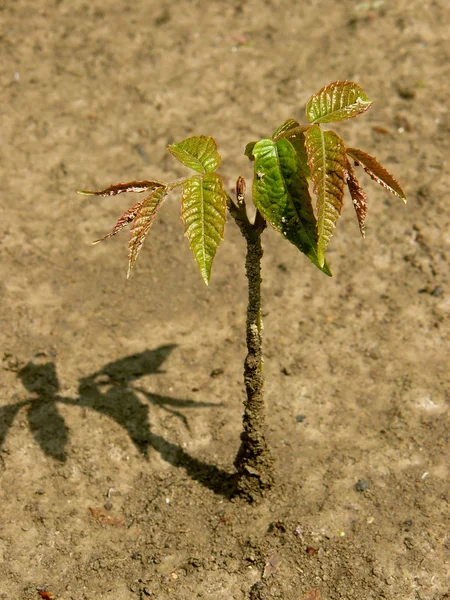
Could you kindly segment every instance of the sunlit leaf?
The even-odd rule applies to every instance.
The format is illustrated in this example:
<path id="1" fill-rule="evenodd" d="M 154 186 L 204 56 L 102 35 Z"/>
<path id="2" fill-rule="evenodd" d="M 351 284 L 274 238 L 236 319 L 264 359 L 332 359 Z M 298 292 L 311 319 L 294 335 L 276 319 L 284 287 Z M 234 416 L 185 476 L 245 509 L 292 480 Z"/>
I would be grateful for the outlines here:
<path id="1" fill-rule="evenodd" d="M 216 170 L 220 163 L 221 158 L 217 150 L 217 146 L 215 140 L 209 136 L 194 136 L 184 140 L 180 143 L 168 146 L 169 151 L 184 165 L 198 172 L 203 173 L 212 172 Z"/>
<path id="2" fill-rule="evenodd" d="M 294 119 L 290 118 L 281 125 L 275 131 L 272 135 L 272 139 L 276 141 L 276 140 L 295 129 L 301 127 L 299 123 Z"/>
<path id="3" fill-rule="evenodd" d="M 130 223 L 132 222 L 145 201 L 146 200 L 140 200 L 119 217 L 112 231 L 107 234 L 101 238 L 94 241 L 93 244 L 96 244 L 109 238 L 115 235 Z"/>
<path id="4" fill-rule="evenodd" d="M 289 140 L 295 149 L 302 168 L 307 178 L 309 179 L 310 175 L 309 167 L 307 161 L 307 156 L 305 146 L 305 141 L 304 134 L 310 125 L 303 126 L 293 119 L 289 119 L 275 131 L 272 137 L 275 141 L 282 137 Z"/>
<path id="5" fill-rule="evenodd" d="M 316 222 L 309 193 L 307 181 L 298 160 L 297 154 L 291 143 L 283 137 L 276 141 L 266 138 L 256 143 L 253 151 L 255 158 L 255 173 L 253 185 L 253 201 L 262 215 L 273 227 L 277 231 L 293 244 L 327 275 L 331 275 L 328 267 L 325 262 L 320 263 L 317 253 L 317 238 Z"/>
<path id="6" fill-rule="evenodd" d="M 350 161 L 347 161 L 347 173 L 348 171 L 347 183 L 357 218 L 362 237 L 365 237 L 365 223 L 367 212 L 367 198 L 364 191 L 360 185 Z"/>
<path id="7" fill-rule="evenodd" d="M 158 210 L 167 196 L 167 189 L 164 187 L 155 190 L 146 198 L 143 201 L 134 219 L 131 231 L 131 235 L 128 247 L 128 266 L 127 279 L 130 275 L 144 241 L 156 216 Z"/>
<path id="8" fill-rule="evenodd" d="M 310 122 L 317 123 L 325 123 L 342 121 L 356 116 L 368 110 L 372 104 L 372 102 L 358 85 L 352 82 L 346 81 L 336 81 L 324 87 L 311 97 L 307 104 L 306 111 L 307 117 Z"/>
<path id="9" fill-rule="evenodd" d="M 406 197 L 400 185 L 388 171 L 382 167 L 375 158 L 366 153 L 361 150 L 352 148 L 347 148 L 346 150 L 348 155 L 369 174 L 370 177 L 389 191 L 395 195 L 399 196 L 406 203 Z"/>
<path id="10" fill-rule="evenodd" d="M 215 173 L 208 173 L 203 176 L 193 176 L 183 185 L 181 214 L 185 227 L 185 234 L 190 242 L 190 247 L 198 264 L 204 281 L 208 285 L 210 278 L 212 263 L 218 247 L 223 238 L 226 215 L 226 195 L 221 177 Z"/>
<path id="11" fill-rule="evenodd" d="M 125 183 L 121 183 L 109 186 L 109 187 L 99 191 L 90 191 L 82 190 L 78 191 L 79 194 L 84 195 L 109 196 L 114 196 L 122 193 L 131 192 L 150 192 L 160 187 L 164 187 L 166 184 L 153 180 L 149 180 L 147 181 L 134 181 Z"/>
<path id="12" fill-rule="evenodd" d="M 314 125 L 305 133 L 306 147 L 313 186 L 317 199 L 317 215 L 318 245 L 317 249 L 319 264 L 321 265 L 325 259 L 325 252 L 342 209 L 343 203 L 344 187 L 347 177 L 347 161 L 344 144 L 337 134 L 332 131 L 322 131 L 319 125 Z"/>

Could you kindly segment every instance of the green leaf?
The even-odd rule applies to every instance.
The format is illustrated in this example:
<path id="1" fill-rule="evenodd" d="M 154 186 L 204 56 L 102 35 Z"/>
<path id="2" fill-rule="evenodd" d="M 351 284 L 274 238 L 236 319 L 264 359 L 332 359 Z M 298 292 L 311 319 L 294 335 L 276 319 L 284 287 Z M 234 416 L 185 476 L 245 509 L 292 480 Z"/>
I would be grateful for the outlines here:
<path id="1" fill-rule="evenodd" d="M 393 194 L 399 196 L 406 204 L 406 197 L 400 185 L 388 171 L 382 167 L 375 158 L 366 153 L 361 150 L 352 148 L 347 148 L 346 151 L 349 156 L 368 173 L 371 178 L 384 187 Z"/>
<path id="2" fill-rule="evenodd" d="M 317 266 L 325 273 L 332 276 L 328 266 L 323 260 L 321 264 L 317 252 L 317 237 L 316 222 L 309 193 L 307 180 L 301 167 L 294 147 L 288 140 L 281 138 L 276 141 L 267 138 L 261 140 L 255 144 L 253 151 L 255 158 L 255 174 L 253 184 L 253 202 L 263 216 L 273 227 L 302 252 Z"/>
<path id="3" fill-rule="evenodd" d="M 315 123 L 325 123 L 342 121 L 356 116 L 368 110 L 372 104 L 372 102 L 357 84 L 347 81 L 336 81 L 324 87 L 311 97 L 307 104 L 306 110 L 306 114 L 309 121 Z"/>
<path id="4" fill-rule="evenodd" d="M 134 219 L 131 230 L 131 235 L 128 246 L 128 257 L 129 259 L 127 277 L 128 279 L 145 239 L 156 216 L 158 210 L 167 196 L 167 187 L 155 189 L 146 199 L 145 197 Z"/>
<path id="5" fill-rule="evenodd" d="M 272 135 L 272 139 L 276 141 L 281 137 L 288 138 L 290 133 L 298 129 L 302 130 L 307 129 L 311 125 L 300 125 L 300 123 L 294 119 L 289 119 L 286 121 L 275 130 Z"/>
<path id="6" fill-rule="evenodd" d="M 307 156 L 305 146 L 305 141 L 304 134 L 311 125 L 301 126 L 295 119 L 289 119 L 273 133 L 272 139 L 276 141 L 282 137 L 289 140 L 295 149 L 302 168 L 308 180 L 310 177 L 310 172 L 307 160 Z"/>
<path id="7" fill-rule="evenodd" d="M 306 148 L 314 191 L 317 197 L 318 258 L 319 264 L 323 264 L 325 257 L 325 252 L 342 209 L 343 203 L 344 187 L 347 177 L 347 159 L 344 144 L 337 134 L 332 131 L 322 131 L 319 125 L 314 125 L 305 133 Z"/>
<path id="8" fill-rule="evenodd" d="M 250 161 L 254 161 L 253 151 L 254 145 L 255 147 L 256 142 L 249 142 L 246 146 L 245 148 L 244 155 L 248 157 Z"/>
<path id="9" fill-rule="evenodd" d="M 204 281 L 208 286 L 210 278 L 212 263 L 219 245 L 223 238 L 226 215 L 226 194 L 221 177 L 216 173 L 208 173 L 203 176 L 193 176 L 184 184 L 182 192 L 182 199 L 181 216 L 185 226 L 185 234 L 190 242 L 190 247 L 198 264 Z"/>
<path id="10" fill-rule="evenodd" d="M 184 140 L 180 143 L 168 146 L 169 151 L 182 163 L 186 166 L 201 173 L 214 172 L 220 164 L 221 158 L 217 150 L 217 146 L 215 140 L 209 136 L 194 136 Z"/>

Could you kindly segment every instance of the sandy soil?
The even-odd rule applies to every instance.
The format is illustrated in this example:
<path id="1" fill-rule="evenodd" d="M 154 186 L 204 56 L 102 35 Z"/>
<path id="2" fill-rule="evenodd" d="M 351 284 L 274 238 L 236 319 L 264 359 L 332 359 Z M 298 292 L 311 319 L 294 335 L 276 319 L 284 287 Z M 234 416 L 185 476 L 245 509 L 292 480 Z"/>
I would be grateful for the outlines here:
<path id="1" fill-rule="evenodd" d="M 449 597 L 449 466 L 450 222 L 449 214 L 449 2 L 408 0 L 360 3 L 351 1 L 267 2 L 143 1 L 19 0 L 0 3 L 1 110 L 0 339 L 0 599 L 38 600 L 38 588 L 63 600 L 192 600 L 341 599 L 440 600 Z M 108 231 L 133 198 L 83 199 L 74 193 L 80 188 L 101 188 L 113 182 L 151 178 L 170 180 L 186 172 L 165 150 L 166 145 L 195 133 L 215 136 L 224 159 L 220 170 L 230 190 L 238 174 L 251 178 L 251 165 L 243 155 L 246 142 L 268 135 L 289 116 L 303 121 L 306 101 L 313 92 L 336 78 L 357 81 L 376 103 L 368 113 L 336 128 L 348 143 L 376 155 L 403 185 L 410 203 L 406 206 L 364 177 L 370 209 L 366 241 L 361 240 L 352 210 L 347 206 L 328 256 L 335 278 L 328 279 L 274 232 L 264 232 L 265 367 L 271 443 L 277 462 L 277 484 L 264 503 L 249 506 L 226 496 L 241 427 L 246 289 L 243 268 L 244 244 L 232 220 L 216 259 L 210 288 L 204 287 L 183 234 L 177 197 L 166 204 L 140 256 L 133 278 L 126 282 L 126 233 L 94 248 L 89 243 Z"/>

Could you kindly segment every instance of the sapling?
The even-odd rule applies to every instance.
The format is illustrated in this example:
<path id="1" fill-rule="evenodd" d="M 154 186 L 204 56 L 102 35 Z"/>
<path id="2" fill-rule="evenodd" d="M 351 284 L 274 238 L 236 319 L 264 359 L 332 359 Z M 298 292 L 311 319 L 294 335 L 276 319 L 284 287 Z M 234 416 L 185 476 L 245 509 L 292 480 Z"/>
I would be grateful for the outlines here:
<path id="1" fill-rule="evenodd" d="M 248 301 L 246 331 L 247 353 L 244 365 L 244 378 L 246 391 L 240 447 L 234 462 L 236 469 L 236 492 L 251 500 L 258 499 L 272 484 L 274 479 L 273 460 L 266 438 L 266 423 L 263 390 L 263 375 L 260 261 L 263 254 L 261 235 L 267 224 L 306 255 L 312 263 L 326 275 L 332 276 L 325 255 L 343 206 L 344 188 L 348 187 L 361 233 L 364 238 L 367 209 L 366 196 L 356 177 L 355 168 L 361 166 L 374 180 L 405 201 L 405 196 L 399 184 L 373 157 L 358 149 L 348 147 L 334 131 L 323 129 L 321 125 L 345 120 L 367 111 L 372 103 L 360 87 L 350 81 L 336 81 L 324 87 L 310 98 L 306 107 L 307 125 L 302 125 L 290 118 L 275 131 L 273 135 L 248 144 L 244 153 L 254 164 L 252 198 L 256 213 L 252 220 L 248 215 L 245 197 L 245 179 L 238 177 L 235 199 L 229 195 L 217 170 L 221 160 L 214 138 L 207 136 L 194 136 L 167 147 L 171 154 L 194 173 L 169 183 L 153 180 L 120 183 L 99 191 L 80 191 L 86 195 L 111 196 L 126 192 L 145 192 L 146 196 L 131 207 L 118 219 L 112 231 L 94 243 L 110 238 L 131 222 L 131 235 L 128 246 L 128 278 L 144 241 L 163 203 L 172 191 L 181 188 L 181 215 L 185 233 L 205 284 L 209 284 L 212 264 L 218 247 L 223 238 L 227 210 L 239 228 L 247 244 L 245 267 L 248 284 Z M 315 211 L 311 200 L 309 180 L 316 199 Z"/>

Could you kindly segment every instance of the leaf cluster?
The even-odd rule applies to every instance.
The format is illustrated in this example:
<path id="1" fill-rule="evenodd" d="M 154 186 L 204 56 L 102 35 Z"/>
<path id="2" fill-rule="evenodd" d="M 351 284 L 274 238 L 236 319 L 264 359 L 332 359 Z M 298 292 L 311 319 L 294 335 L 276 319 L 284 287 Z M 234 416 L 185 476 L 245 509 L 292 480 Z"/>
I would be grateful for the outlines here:
<path id="1" fill-rule="evenodd" d="M 334 131 L 322 129 L 321 125 L 350 119 L 368 110 L 372 103 L 359 86 L 349 81 L 336 81 L 324 87 L 311 97 L 306 106 L 307 125 L 302 125 L 290 118 L 269 137 L 247 144 L 244 154 L 254 162 L 253 199 L 258 215 L 302 252 L 325 274 L 332 275 L 324 256 L 342 210 L 345 187 L 349 190 L 361 233 L 364 237 L 367 208 L 367 198 L 355 174 L 355 167 L 361 166 L 376 182 L 405 201 L 405 196 L 399 184 L 373 157 L 359 149 L 346 147 L 343 141 Z M 170 192 L 181 186 L 181 214 L 185 232 L 205 283 L 209 283 L 212 264 L 218 247 L 223 238 L 227 206 L 232 213 L 233 202 L 225 190 L 223 180 L 217 172 L 221 159 L 214 138 L 207 136 L 194 136 L 168 147 L 173 156 L 196 173 L 168 184 L 153 180 L 117 184 L 96 192 L 79 192 L 83 194 L 107 196 L 128 192 L 146 192 L 147 196 L 127 210 L 118 220 L 112 231 L 96 242 L 110 238 L 131 222 L 131 235 L 128 248 L 129 254 L 128 277 L 160 207 Z M 312 201 L 309 182 L 316 199 L 314 206 Z"/>

